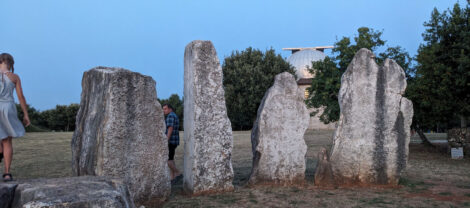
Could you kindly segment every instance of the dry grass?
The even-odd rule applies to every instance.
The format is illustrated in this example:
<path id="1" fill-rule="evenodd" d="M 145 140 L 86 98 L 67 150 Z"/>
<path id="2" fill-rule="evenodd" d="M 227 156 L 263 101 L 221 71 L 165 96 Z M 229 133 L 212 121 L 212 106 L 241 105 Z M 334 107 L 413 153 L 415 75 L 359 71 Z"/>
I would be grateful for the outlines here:
<path id="1" fill-rule="evenodd" d="M 13 176 L 18 179 L 23 178 L 37 178 L 41 177 L 50 178 L 72 176 L 71 163 L 71 140 L 73 132 L 47 132 L 45 133 L 27 133 L 23 138 L 14 138 L 13 141 L 14 154 L 11 169 Z M 1 164 L 2 173 L 3 171 L 3 164 Z"/>
<path id="2" fill-rule="evenodd" d="M 401 180 L 401 189 L 376 189 L 354 188 L 330 190 L 320 189 L 313 185 L 314 168 L 316 164 L 315 155 L 321 146 L 331 147 L 332 131 L 310 131 L 304 136 L 308 146 L 306 178 L 308 182 L 306 186 L 292 187 L 264 187 L 248 188 L 244 186 L 249 176 L 251 168 L 251 151 L 250 132 L 234 132 L 233 164 L 235 175 L 234 181 L 235 191 L 221 194 L 192 197 L 182 194 L 182 184 L 173 185 L 171 197 L 164 207 L 463 207 L 470 206 L 470 159 L 458 160 L 452 160 L 449 155 L 440 151 L 426 149 L 418 144 L 410 144 L 410 150 L 409 165 Z M 29 133 L 23 138 L 14 140 L 15 153 L 12 168 L 13 175 L 17 178 L 59 177 L 71 176 L 71 164 L 70 141 L 73 133 Z M 181 145 L 176 152 L 176 164 L 181 170 L 183 165 L 183 149 Z M 445 139 L 445 135 L 439 134 L 430 134 L 431 139 Z"/>

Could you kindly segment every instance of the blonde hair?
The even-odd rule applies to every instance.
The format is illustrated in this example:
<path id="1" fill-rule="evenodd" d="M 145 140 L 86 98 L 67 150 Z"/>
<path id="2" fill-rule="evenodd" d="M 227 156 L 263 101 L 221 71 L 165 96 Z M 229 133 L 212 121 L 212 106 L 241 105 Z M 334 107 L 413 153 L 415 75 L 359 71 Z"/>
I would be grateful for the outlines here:
<path id="1" fill-rule="evenodd" d="M 0 54 L 0 63 L 6 63 L 6 66 L 7 64 L 9 70 L 13 73 L 14 71 L 14 61 L 13 56 L 7 53 L 4 53 Z"/>

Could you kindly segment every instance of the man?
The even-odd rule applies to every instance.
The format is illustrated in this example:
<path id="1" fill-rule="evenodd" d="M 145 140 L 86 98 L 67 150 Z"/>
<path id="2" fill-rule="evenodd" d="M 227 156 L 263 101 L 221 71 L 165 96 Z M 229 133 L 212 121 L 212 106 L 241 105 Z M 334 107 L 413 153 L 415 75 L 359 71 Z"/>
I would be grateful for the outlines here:
<path id="1" fill-rule="evenodd" d="M 168 165 L 170 169 L 171 176 L 171 180 L 172 184 L 173 184 L 182 178 L 183 176 L 179 170 L 176 167 L 174 160 L 175 150 L 176 148 L 179 144 L 179 120 L 177 116 L 173 111 L 173 107 L 169 104 L 164 104 L 163 107 L 163 111 L 166 117 L 165 121 L 166 125 L 166 130 L 165 134 L 168 140 L 169 157 L 168 164 Z"/>

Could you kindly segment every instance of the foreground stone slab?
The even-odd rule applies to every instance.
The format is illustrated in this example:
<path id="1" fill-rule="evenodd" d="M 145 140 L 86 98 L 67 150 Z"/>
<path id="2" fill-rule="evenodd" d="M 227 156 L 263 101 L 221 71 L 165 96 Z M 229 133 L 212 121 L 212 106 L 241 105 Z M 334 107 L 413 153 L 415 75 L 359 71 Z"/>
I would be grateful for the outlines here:
<path id="1" fill-rule="evenodd" d="M 77 116 L 76 127 L 72 141 L 72 167 L 76 176 L 86 175 L 109 176 L 122 178 L 128 187 L 132 198 L 137 205 L 145 204 L 150 201 L 163 201 L 169 196 L 171 189 L 169 170 L 167 165 L 168 155 L 168 143 L 164 134 L 165 126 L 163 112 L 156 96 L 155 82 L 151 77 L 119 68 L 97 67 L 85 72 L 83 76 L 80 108 Z"/>
<path id="2" fill-rule="evenodd" d="M 406 167 L 408 156 L 408 146 L 410 139 L 410 129 L 413 113 L 412 102 L 403 97 L 406 87 L 406 81 L 404 71 L 394 60 L 386 59 L 383 66 L 376 65 L 374 53 L 366 49 L 359 50 L 343 75 L 339 95 L 339 102 L 341 113 L 337 128 L 335 132 L 331 157 L 331 165 L 335 180 L 340 186 L 349 185 L 357 186 L 382 185 L 397 185 L 401 173 Z"/>
<path id="3" fill-rule="evenodd" d="M 233 181 L 233 172 L 231 159 L 233 140 L 231 124 L 227 116 L 225 103 L 224 90 L 222 84 L 222 70 L 214 47 L 210 41 L 202 41 L 198 40 L 190 43 L 185 47 L 184 70 L 184 113 L 185 117 L 184 122 L 184 148 L 185 152 L 184 157 L 184 177 L 183 186 L 186 192 L 193 194 L 199 194 L 233 190 L 232 179 Z"/>
<path id="4" fill-rule="evenodd" d="M 17 187 L 17 184 L 7 183 L 0 183 L 0 208 L 7 208 L 11 207 L 16 187 Z"/>
<path id="5" fill-rule="evenodd" d="M 99 177 L 86 176 L 82 177 L 57 178 L 51 179 L 40 179 L 21 182 L 16 189 L 15 196 L 12 208 L 21 208 L 25 207 L 32 208 L 44 208 L 61 207 L 66 208 L 71 207 L 92 208 L 90 207 L 115 208 L 134 208 L 135 206 L 131 199 L 126 186 L 122 180 L 107 178 L 109 177 Z"/>
<path id="6" fill-rule="evenodd" d="M 266 183 L 271 184 L 280 184 L 284 185 L 304 182 L 306 163 L 305 159 L 307 147 L 303 137 L 309 125 L 309 113 L 304 102 L 304 93 L 297 85 L 294 76 L 287 72 L 276 75 L 273 85 L 265 94 L 258 109 L 257 118 L 252 130 L 251 142 L 252 140 L 253 161 L 252 170 L 249 181 L 250 184 Z"/>

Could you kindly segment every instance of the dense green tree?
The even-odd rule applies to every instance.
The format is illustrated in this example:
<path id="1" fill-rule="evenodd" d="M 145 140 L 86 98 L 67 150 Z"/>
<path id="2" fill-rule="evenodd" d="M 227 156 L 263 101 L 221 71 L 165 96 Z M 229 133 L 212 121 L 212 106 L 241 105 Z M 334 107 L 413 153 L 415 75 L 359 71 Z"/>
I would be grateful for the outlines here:
<path id="1" fill-rule="evenodd" d="M 170 104 L 174 109 L 175 114 L 178 116 L 180 124 L 179 129 L 180 130 L 184 130 L 184 125 L 183 127 L 184 119 L 184 103 L 183 99 L 179 99 L 181 98 L 176 94 L 172 94 L 168 99 L 158 99 L 161 105 L 168 104 Z"/>
<path id="2" fill-rule="evenodd" d="M 71 105 L 67 106 L 65 113 L 66 113 L 66 122 L 65 131 L 73 131 L 75 130 L 76 118 L 80 105 L 78 104 L 69 104 Z"/>
<path id="3" fill-rule="evenodd" d="M 457 2 L 452 9 L 441 13 L 436 9 L 433 10 L 430 21 L 424 23 L 425 31 L 422 35 L 425 42 L 418 48 L 416 75 L 411 81 L 407 90 L 407 95 L 413 102 L 415 111 L 413 124 L 418 130 L 429 129 L 439 125 L 444 128 L 452 128 L 452 121 L 456 118 L 460 118 L 460 127 L 467 127 L 466 119 L 470 116 L 470 15 L 469 0 L 465 8 L 461 8 Z"/>
<path id="4" fill-rule="evenodd" d="M 31 132 L 31 131 L 35 132 L 40 131 L 47 131 L 47 128 L 43 125 L 44 123 L 41 116 L 41 112 L 37 110 L 29 105 L 27 105 L 27 109 L 31 124 L 27 129 L 26 127 L 26 131 Z M 17 114 L 20 121 L 23 121 L 23 117 L 24 115 L 20 105 L 18 104 L 16 104 Z"/>
<path id="5" fill-rule="evenodd" d="M 320 116 L 320 120 L 326 124 L 339 120 L 340 110 L 338 100 L 338 95 L 341 85 L 341 77 L 354 57 L 355 53 L 362 48 L 366 48 L 374 52 L 385 44 L 385 41 L 381 39 L 382 32 L 365 27 L 360 27 L 353 43 L 349 37 L 344 37 L 335 43 L 332 51 L 334 56 L 332 57 L 326 57 L 323 61 L 313 62 L 312 67 L 308 70 L 315 75 L 312 80 L 312 84 L 308 89 L 310 97 L 306 100 L 307 107 L 324 108 L 323 112 Z M 402 48 L 398 46 L 388 48 L 377 56 L 377 62 L 380 64 L 387 58 L 395 59 L 404 69 L 408 76 L 413 73 L 411 69 L 411 56 Z M 320 112 L 315 110 L 312 114 L 312 117 Z"/>
<path id="6" fill-rule="evenodd" d="M 71 104 L 69 105 L 57 105 L 56 108 L 48 110 L 41 112 L 41 116 L 44 123 L 40 126 L 43 126 L 51 130 L 60 131 L 74 131 L 75 129 L 76 116 L 78 112 L 79 108 L 79 104 Z"/>
<path id="7" fill-rule="evenodd" d="M 50 130 L 61 131 L 75 131 L 75 126 L 76 116 L 78 112 L 79 108 L 79 104 L 71 104 L 69 105 L 57 105 L 56 108 L 47 110 L 41 112 L 37 110 L 29 105 L 27 107 L 31 123 L 30 127 L 26 128 L 27 131 L 46 131 Z M 23 117 L 23 113 L 19 104 L 17 104 L 17 112 L 18 118 L 22 121 Z"/>
<path id="8" fill-rule="evenodd" d="M 226 57 L 222 67 L 224 76 L 223 79 L 228 116 L 232 124 L 233 130 L 246 130 L 251 129 L 256 118 L 257 111 L 263 97 L 268 88 L 273 84 L 275 75 L 286 71 L 296 75 L 293 67 L 280 55 L 275 53 L 275 49 L 269 49 L 264 52 L 260 50 L 249 47 L 243 51 L 235 51 L 228 57 Z"/>

